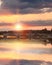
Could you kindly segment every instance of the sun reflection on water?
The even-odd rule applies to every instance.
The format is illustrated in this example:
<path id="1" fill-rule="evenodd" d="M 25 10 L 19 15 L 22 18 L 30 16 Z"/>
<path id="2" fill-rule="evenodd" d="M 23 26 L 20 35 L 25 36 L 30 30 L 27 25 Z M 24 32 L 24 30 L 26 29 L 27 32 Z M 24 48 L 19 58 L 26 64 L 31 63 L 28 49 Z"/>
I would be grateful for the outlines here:
<path id="1" fill-rule="evenodd" d="M 3 44 L 3 41 L 0 45 L 0 58 L 4 58 L 15 59 L 22 59 L 35 60 L 40 60 L 51 61 L 52 63 L 52 53 L 50 53 L 52 48 L 52 47 L 49 43 L 47 46 L 44 45 L 39 42 L 34 42 L 36 41 L 33 42 L 25 40 L 21 41 L 22 40 L 18 41 L 14 40 L 16 41 L 14 41 L 10 42 L 12 41 L 8 42 L 4 42 Z M 3 48 L 7 49 L 9 50 L 3 50 Z M 39 43 L 40 43 L 40 44 L 39 45 Z M 47 53 L 47 51 L 48 51 L 48 52 Z M 25 52 L 25 53 L 24 54 L 24 52 Z M 32 52 L 33 52 L 33 53 L 32 54 Z"/>

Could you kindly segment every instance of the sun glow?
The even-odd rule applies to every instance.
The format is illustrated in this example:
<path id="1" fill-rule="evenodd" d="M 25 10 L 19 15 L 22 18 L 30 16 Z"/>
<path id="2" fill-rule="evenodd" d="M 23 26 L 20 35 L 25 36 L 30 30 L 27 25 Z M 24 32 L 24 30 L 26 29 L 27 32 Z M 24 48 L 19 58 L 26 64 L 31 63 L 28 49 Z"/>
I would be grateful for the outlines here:
<path id="1" fill-rule="evenodd" d="M 18 23 L 20 24 L 16 24 L 15 27 L 15 29 L 19 31 L 23 30 L 23 28 L 22 24 Z"/>

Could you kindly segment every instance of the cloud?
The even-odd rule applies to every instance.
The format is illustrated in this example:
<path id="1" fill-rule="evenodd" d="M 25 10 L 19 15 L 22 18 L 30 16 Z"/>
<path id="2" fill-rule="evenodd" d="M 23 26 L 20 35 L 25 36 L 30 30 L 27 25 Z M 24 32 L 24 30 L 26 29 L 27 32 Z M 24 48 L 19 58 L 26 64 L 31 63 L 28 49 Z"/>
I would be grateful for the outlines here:
<path id="1" fill-rule="evenodd" d="M 14 14 L 20 13 L 20 14 L 35 13 L 37 14 L 37 13 L 52 12 L 52 0 L 3 0 L 2 7 L 4 9 L 8 10 L 9 9 L 10 12 Z M 46 11 L 44 11 L 45 10 L 44 8 L 46 8 Z M 49 10 L 47 8 L 49 8 Z M 44 10 L 43 9 L 44 9 Z M 44 11 L 44 12 L 43 11 Z"/>
<path id="2" fill-rule="evenodd" d="M 21 22 L 24 24 L 32 26 L 52 26 L 52 21 L 51 20 L 45 21 L 37 20 L 39 21 L 31 21 Z"/>
<path id="3" fill-rule="evenodd" d="M 21 9 L 20 13 L 24 14 L 24 13 L 28 14 L 26 13 L 34 13 L 39 14 L 37 13 L 42 13 L 42 11 L 41 10 L 37 8 L 38 9 L 32 8 L 28 8 L 24 9 Z"/>
<path id="4" fill-rule="evenodd" d="M 23 21 L 19 22 L 25 25 L 36 26 L 52 26 L 52 20 L 48 20 L 44 21 L 42 20 L 39 20 L 35 21 L 24 21 L 26 22 Z M 0 23 L 1 28 L 3 25 L 3 27 L 10 26 L 8 27 L 13 26 L 17 23 L 15 22 L 13 23 L 1 22 Z M 18 21 L 17 24 L 19 23 Z"/>
<path id="5" fill-rule="evenodd" d="M 13 26 L 15 24 L 12 23 L 0 22 L 0 26 Z"/>

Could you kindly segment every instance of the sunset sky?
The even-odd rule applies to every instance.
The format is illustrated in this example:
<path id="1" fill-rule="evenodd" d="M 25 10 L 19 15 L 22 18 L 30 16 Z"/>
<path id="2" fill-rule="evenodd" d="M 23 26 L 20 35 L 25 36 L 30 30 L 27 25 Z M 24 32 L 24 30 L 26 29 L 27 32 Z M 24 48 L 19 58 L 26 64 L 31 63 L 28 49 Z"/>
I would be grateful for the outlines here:
<path id="1" fill-rule="evenodd" d="M 45 28 L 45 27 L 49 29 L 51 29 L 52 27 L 52 0 L 1 0 L 0 3 L 0 30 L 8 30 L 12 30 L 14 25 L 17 23 L 18 25 L 19 22 L 25 25 L 29 25 L 28 26 L 27 28 L 25 26 L 25 29 L 28 29 L 26 28 L 32 29 L 42 29 L 42 27 Z M 7 25 L 7 29 L 6 28 Z M 41 27 L 40 28 L 40 26 L 41 26 Z M 5 29 L 4 28 L 5 26 Z"/>

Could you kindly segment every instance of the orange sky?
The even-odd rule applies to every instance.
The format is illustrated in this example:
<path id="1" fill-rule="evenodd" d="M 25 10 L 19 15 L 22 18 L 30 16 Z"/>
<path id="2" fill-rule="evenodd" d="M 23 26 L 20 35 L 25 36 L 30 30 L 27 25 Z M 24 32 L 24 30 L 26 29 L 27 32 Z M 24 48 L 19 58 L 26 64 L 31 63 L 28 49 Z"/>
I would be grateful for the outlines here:
<path id="1" fill-rule="evenodd" d="M 0 22 L 1 22 L 4 23 L 2 22 L 11 23 L 20 22 L 25 21 L 23 22 L 30 21 L 28 22 L 33 21 L 43 20 L 42 21 L 52 20 L 52 12 L 48 13 L 44 13 L 38 14 L 19 14 L 13 15 L 15 14 L 11 14 L 3 15 L 5 14 L 1 15 L 0 16 Z M 34 29 L 41 29 L 44 28 L 42 29 L 46 28 L 51 29 L 52 27 L 52 26 L 46 26 L 48 27 L 44 26 L 40 27 L 42 26 L 37 27 L 39 26 L 34 26 L 36 27 L 32 27 L 28 28 L 30 27 L 26 27 L 23 29 L 31 29 L 29 28 Z M 16 29 L 12 27 L 10 28 L 10 26 L 8 26 L 7 29 L 11 30 L 10 29 Z M 4 29 L 6 28 L 5 25 L 3 29 L 2 25 L 0 28 L 3 30 Z"/>
<path id="2" fill-rule="evenodd" d="M 0 15 L 0 21 L 7 22 L 14 22 L 25 21 L 29 21 L 36 20 L 34 21 L 39 20 L 52 20 L 52 12 L 48 13 L 44 13 L 40 14 L 27 14 L 21 15 L 23 14 L 11 15 Z"/>

